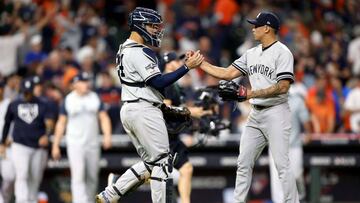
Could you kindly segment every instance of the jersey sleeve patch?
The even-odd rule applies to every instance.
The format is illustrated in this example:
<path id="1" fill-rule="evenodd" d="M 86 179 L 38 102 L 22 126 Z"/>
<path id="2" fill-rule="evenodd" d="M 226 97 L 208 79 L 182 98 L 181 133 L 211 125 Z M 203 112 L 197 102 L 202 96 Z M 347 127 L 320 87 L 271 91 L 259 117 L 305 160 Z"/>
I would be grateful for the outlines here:
<path id="1" fill-rule="evenodd" d="M 282 73 L 278 73 L 277 76 L 276 81 L 279 82 L 281 80 L 285 80 L 283 79 L 290 80 L 291 83 L 295 82 L 294 81 L 294 77 L 293 73 L 289 72 L 280 72 Z"/>
<path id="2" fill-rule="evenodd" d="M 246 69 L 242 68 L 238 65 L 236 63 L 232 63 L 232 67 L 233 66 L 241 72 L 242 72 L 244 76 L 248 74 L 247 73 Z"/>

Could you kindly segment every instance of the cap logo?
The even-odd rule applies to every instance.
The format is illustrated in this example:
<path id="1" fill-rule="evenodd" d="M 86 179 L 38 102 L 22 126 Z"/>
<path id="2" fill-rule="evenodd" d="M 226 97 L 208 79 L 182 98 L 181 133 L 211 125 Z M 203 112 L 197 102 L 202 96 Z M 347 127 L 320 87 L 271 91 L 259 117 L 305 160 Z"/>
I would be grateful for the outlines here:
<path id="1" fill-rule="evenodd" d="M 268 22 L 267 20 L 267 24 L 270 24 L 269 20 Z"/>
<path id="2" fill-rule="evenodd" d="M 26 81 L 25 83 L 25 87 L 28 88 L 32 87 L 31 86 L 31 85 L 30 81 Z"/>

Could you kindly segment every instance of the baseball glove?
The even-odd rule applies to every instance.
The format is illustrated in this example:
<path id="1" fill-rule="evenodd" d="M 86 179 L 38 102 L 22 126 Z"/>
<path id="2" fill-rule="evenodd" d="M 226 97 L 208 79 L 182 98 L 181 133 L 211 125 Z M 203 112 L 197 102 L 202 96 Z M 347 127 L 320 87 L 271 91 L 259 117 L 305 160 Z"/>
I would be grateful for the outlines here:
<path id="1" fill-rule="evenodd" d="M 247 98 L 247 90 L 245 86 L 239 85 L 236 83 L 232 81 L 220 81 L 218 87 L 219 96 L 225 101 L 235 101 L 242 102 L 246 100 Z"/>
<path id="2" fill-rule="evenodd" d="M 167 129 L 169 134 L 177 134 L 179 133 L 191 124 L 191 118 L 190 114 L 191 114 L 188 108 L 184 107 L 166 106 L 168 105 L 163 104 L 160 108 L 162 110 L 164 119 L 166 123 Z"/>

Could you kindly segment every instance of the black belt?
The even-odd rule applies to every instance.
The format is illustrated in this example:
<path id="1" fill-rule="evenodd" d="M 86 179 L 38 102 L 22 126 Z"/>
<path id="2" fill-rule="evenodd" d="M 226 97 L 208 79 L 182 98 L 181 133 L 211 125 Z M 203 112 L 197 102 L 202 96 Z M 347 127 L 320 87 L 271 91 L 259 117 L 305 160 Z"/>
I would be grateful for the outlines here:
<path id="1" fill-rule="evenodd" d="M 260 110 L 258 111 L 263 110 L 271 107 L 273 106 L 269 106 L 255 105 L 254 104 L 252 105 L 255 110 Z"/>
<path id="2" fill-rule="evenodd" d="M 124 101 L 126 103 L 135 103 L 141 101 L 141 100 L 144 101 L 151 103 L 152 105 L 158 108 L 160 108 L 163 104 L 164 103 L 151 102 L 147 100 L 143 99 L 138 99 L 134 100 Z"/>

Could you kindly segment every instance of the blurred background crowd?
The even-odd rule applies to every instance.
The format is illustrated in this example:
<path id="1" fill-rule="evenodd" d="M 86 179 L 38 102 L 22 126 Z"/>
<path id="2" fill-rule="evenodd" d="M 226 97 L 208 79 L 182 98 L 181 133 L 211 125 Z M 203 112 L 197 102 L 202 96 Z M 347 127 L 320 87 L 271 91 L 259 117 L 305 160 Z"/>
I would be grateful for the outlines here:
<path id="1" fill-rule="evenodd" d="M 360 119 L 356 120 L 359 116 L 360 96 L 357 92 L 360 88 L 360 3 L 355 0 L 311 0 L 307 1 L 297 0 L 187 0 L 137 0 L 80 0 L 76 1 L 66 0 L 1 0 L 0 7 L 0 80 L 5 81 L 4 97 L 13 99 L 18 95 L 21 82 L 24 78 L 35 75 L 40 76 L 43 89 L 39 94 L 59 104 L 71 89 L 71 80 L 80 70 L 89 73 L 92 77 L 93 88 L 99 95 L 106 107 L 111 119 L 114 135 L 123 133 L 119 116 L 121 101 L 121 88 L 116 71 L 115 56 L 119 45 L 128 37 L 127 16 L 137 5 L 156 9 L 163 15 L 165 23 L 165 33 L 159 55 L 169 51 L 174 51 L 180 55 L 187 50 L 200 50 L 207 60 L 216 65 L 227 67 L 246 50 L 255 45 L 252 37 L 250 24 L 246 22 L 246 18 L 253 18 L 262 10 L 271 10 L 279 16 L 282 23 L 278 38 L 289 47 L 295 58 L 294 70 L 296 81 L 290 93 L 301 95 L 305 101 L 311 114 L 313 133 L 360 132 Z M 207 75 L 199 69 L 191 72 L 179 81 L 184 90 L 186 102 L 193 103 L 195 89 L 218 84 L 218 80 Z M 250 106 L 245 103 L 238 108 L 232 103 L 225 103 L 221 105 L 221 118 L 232 123 L 231 133 L 240 133 L 243 123 Z M 352 92 L 355 97 L 349 98 Z"/>

